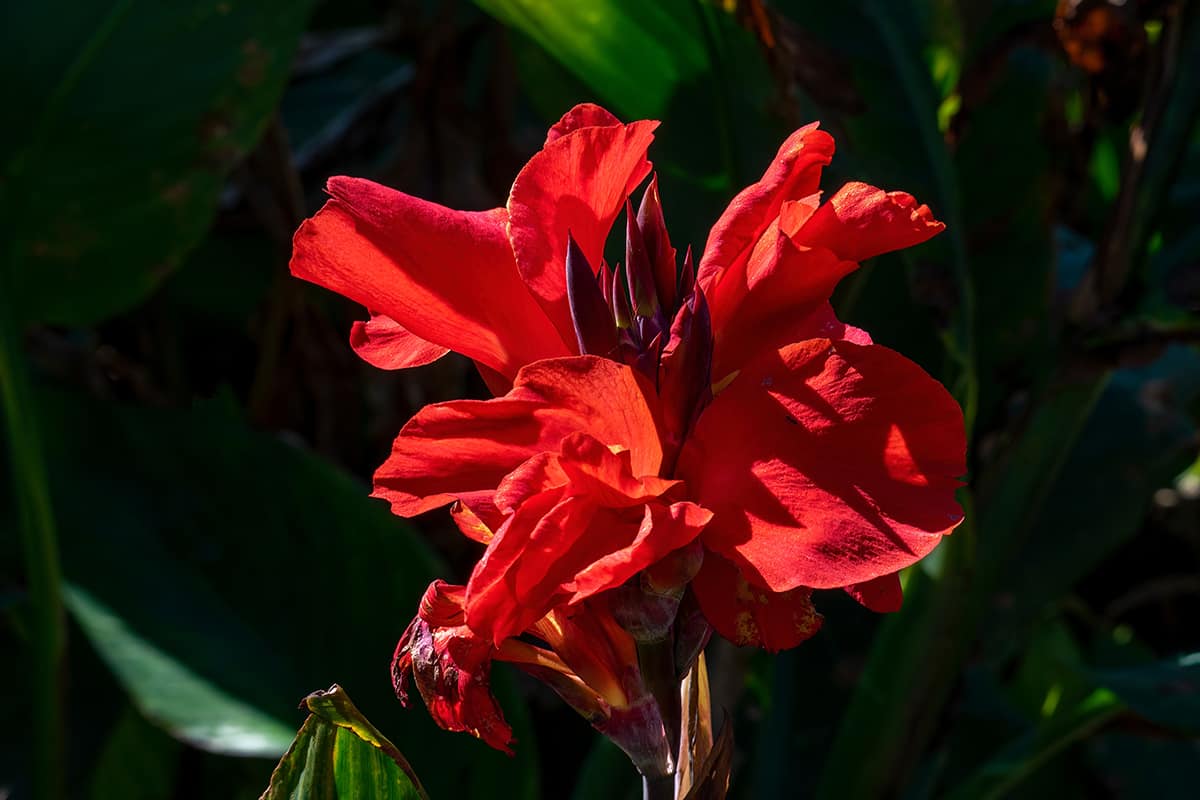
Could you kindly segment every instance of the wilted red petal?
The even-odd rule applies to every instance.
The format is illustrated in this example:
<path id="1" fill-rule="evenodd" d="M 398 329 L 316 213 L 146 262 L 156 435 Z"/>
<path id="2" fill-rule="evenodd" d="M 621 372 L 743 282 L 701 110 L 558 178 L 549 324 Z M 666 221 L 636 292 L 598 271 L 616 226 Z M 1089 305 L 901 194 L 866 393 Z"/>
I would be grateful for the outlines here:
<path id="1" fill-rule="evenodd" d="M 652 384 L 628 367 L 593 355 L 541 361 L 522 369 L 508 395 L 485 401 L 453 401 L 425 407 L 406 424 L 394 442 L 391 455 L 375 474 L 373 496 L 386 498 L 399 516 L 413 516 L 459 498 L 478 512 L 481 504 L 490 503 L 497 486 L 509 472 L 538 452 L 557 451 L 563 439 L 575 432 L 586 432 L 607 445 L 619 445 L 629 449 L 635 475 L 656 475 L 662 460 L 658 418 L 647 399 L 655 393 Z"/>
<path id="2" fill-rule="evenodd" d="M 963 518 L 953 495 L 965 470 L 965 437 L 961 410 L 947 391 L 916 364 L 881 346 L 819 339 L 797 343 L 766 354 L 747 366 L 703 413 L 681 457 L 677 473 L 687 481 L 693 499 L 716 512 L 714 522 L 704 530 L 704 545 L 731 559 L 748 578 L 777 592 L 799 587 L 836 588 L 864 582 L 907 566 L 932 550 Z"/>
<path id="3" fill-rule="evenodd" d="M 556 327 L 563 341 L 576 341 L 568 304 L 564 262 L 567 252 L 568 233 L 574 237 L 589 264 L 601 264 L 606 236 L 630 193 L 652 168 L 645 156 L 658 122 L 643 121 L 630 124 L 578 128 L 549 142 L 535 154 L 515 179 L 508 203 L 509 235 L 521 276 Z"/>
<path id="4" fill-rule="evenodd" d="M 901 610 L 903 599 L 903 591 L 898 573 L 891 573 L 862 583 L 855 584 L 845 587 L 845 591 L 866 608 L 879 613 L 892 613 Z"/>
<path id="5" fill-rule="evenodd" d="M 408 705 L 407 683 L 410 672 L 435 722 L 446 730 L 470 733 L 495 748 L 511 755 L 512 732 L 491 692 L 489 683 L 491 663 L 494 653 L 490 643 L 477 637 L 463 623 L 462 602 L 463 588 L 436 581 L 425 592 L 418 615 L 406 631 L 397 649 L 392 666 L 393 681 L 397 696 Z"/>
<path id="6" fill-rule="evenodd" d="M 306 221 L 295 234 L 291 271 L 297 276 L 330 289 L 387 316 L 420 339 L 460 352 L 511 379 L 522 365 L 538 359 L 568 354 L 574 350 L 559 334 L 520 279 L 506 235 L 507 214 L 503 208 L 484 212 L 459 212 L 400 193 L 367 180 L 335 176 L 327 186 L 332 197 L 317 215 Z"/>
<path id="7" fill-rule="evenodd" d="M 934 218 L 928 206 L 919 204 L 911 195 L 904 192 L 887 192 L 863 183 L 853 182 L 847 184 L 821 205 L 792 238 L 796 243 L 829 249 L 845 260 L 859 262 L 878 255 L 922 243 L 943 230 L 946 226 Z"/>
<path id="8" fill-rule="evenodd" d="M 425 365 L 437 360 L 449 352 L 448 348 L 428 342 L 416 336 L 386 315 L 373 314 L 368 322 L 355 321 L 351 329 L 350 342 L 353 349 L 363 360 L 381 369 L 400 369 Z"/>
<path id="9" fill-rule="evenodd" d="M 575 106 L 560 118 L 549 130 L 544 145 L 581 128 L 614 126 L 622 124 L 618 118 L 600 106 L 590 103 L 583 103 Z"/>
<path id="10" fill-rule="evenodd" d="M 743 269 L 751 251 L 763 233 L 776 219 L 784 202 L 807 196 L 817 191 L 822 169 L 832 161 L 834 142 L 830 135 L 818 129 L 818 123 L 813 123 L 796 131 L 786 139 L 760 181 L 747 187 L 735 197 L 710 232 L 697 275 L 706 293 L 729 272 L 738 272 Z M 710 303 L 714 301 L 713 295 L 709 294 Z"/>
<path id="11" fill-rule="evenodd" d="M 690 585 L 704 615 L 716 631 L 738 646 L 758 646 L 773 652 L 791 648 L 814 635 L 821 627 L 822 619 L 811 603 L 812 589 L 802 587 L 783 592 L 771 592 L 749 583 L 730 561 L 708 552 L 698 575 Z"/>

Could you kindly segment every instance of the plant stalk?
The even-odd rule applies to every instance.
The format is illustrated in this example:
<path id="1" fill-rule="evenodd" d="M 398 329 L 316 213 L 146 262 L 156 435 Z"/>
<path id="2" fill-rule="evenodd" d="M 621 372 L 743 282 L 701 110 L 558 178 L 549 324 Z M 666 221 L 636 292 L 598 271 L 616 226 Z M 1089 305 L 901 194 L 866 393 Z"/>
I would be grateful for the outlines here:
<path id="1" fill-rule="evenodd" d="M 61 760 L 63 711 L 60 690 L 61 662 L 66 637 L 57 542 L 46 469 L 21 345 L 22 331 L 7 285 L 9 265 L 0 266 L 0 399 L 11 466 L 12 487 L 22 539 L 27 589 L 28 657 L 33 718 L 30 725 L 33 797 L 54 800 L 63 796 Z"/>

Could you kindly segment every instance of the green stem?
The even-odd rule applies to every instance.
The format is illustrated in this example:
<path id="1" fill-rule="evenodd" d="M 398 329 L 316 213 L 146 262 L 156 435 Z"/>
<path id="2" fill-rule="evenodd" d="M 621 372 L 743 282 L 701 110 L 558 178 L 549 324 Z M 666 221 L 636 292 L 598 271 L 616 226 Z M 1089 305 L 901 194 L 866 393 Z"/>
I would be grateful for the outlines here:
<path id="1" fill-rule="evenodd" d="M 0 266 L 0 397 L 11 462 L 11 473 L 24 554 L 28 603 L 28 636 L 33 715 L 31 729 L 33 797 L 50 799 L 63 796 L 61 761 L 62 711 L 60 691 L 60 663 L 65 644 L 65 624 L 60 589 L 61 579 L 54 521 L 43 455 L 21 347 L 21 327 L 9 300 L 7 264 Z"/>

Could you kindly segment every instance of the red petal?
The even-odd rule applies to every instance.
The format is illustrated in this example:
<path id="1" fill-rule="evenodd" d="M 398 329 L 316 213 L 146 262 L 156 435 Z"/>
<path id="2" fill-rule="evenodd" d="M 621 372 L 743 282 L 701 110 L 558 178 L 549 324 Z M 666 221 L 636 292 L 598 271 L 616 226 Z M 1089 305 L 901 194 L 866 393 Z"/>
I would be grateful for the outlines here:
<path id="1" fill-rule="evenodd" d="M 599 505 L 612 508 L 623 508 L 641 504 L 645 500 L 660 497 L 683 482 L 638 473 L 634 470 L 631 450 L 623 447 L 616 451 L 589 435 L 579 432 L 563 440 L 559 465 L 569 481 L 571 494 L 585 494 Z"/>
<path id="2" fill-rule="evenodd" d="M 497 496 L 503 495 L 502 507 L 514 501 L 516 508 L 490 544 L 468 583 L 468 620 L 474 630 L 499 642 L 522 632 L 557 605 L 576 603 L 620 584 L 695 539 L 712 514 L 691 502 L 668 505 L 657 498 L 680 483 L 651 476 L 635 478 L 628 451 L 615 452 L 586 434 L 574 434 L 564 441 L 561 454 L 555 459 L 539 453 L 506 478 Z"/>
<path id="3" fill-rule="evenodd" d="M 898 573 L 891 573 L 862 583 L 855 584 L 845 587 L 845 591 L 866 608 L 879 613 L 892 613 L 901 610 L 903 599 L 903 591 Z"/>
<path id="4" fill-rule="evenodd" d="M 576 130 L 588 127 L 601 127 L 614 126 L 622 124 L 618 118 L 600 106 L 590 103 L 583 103 L 577 105 L 570 110 L 556 123 L 549 129 L 544 146 Z"/>
<path id="5" fill-rule="evenodd" d="M 604 553 L 593 539 L 589 562 L 564 588 L 571 593 L 567 600 L 568 604 L 575 604 L 602 591 L 618 586 L 676 550 L 694 541 L 713 516 L 707 509 L 690 502 L 678 502 L 668 507 L 658 503 L 645 506 L 645 515 L 634 539 L 619 549 L 612 549 L 613 542 L 604 542 Z M 595 531 L 604 536 L 604 531 Z"/>
<path id="6" fill-rule="evenodd" d="M 717 384 L 728 374 L 741 368 L 764 350 L 772 350 L 805 337 L 810 319 L 827 305 L 831 293 L 841 278 L 858 267 L 858 263 L 844 260 L 828 249 L 797 246 L 784 235 L 777 233 L 771 246 L 761 245 L 751 259 L 752 283 L 738 289 L 736 298 L 732 296 L 730 281 L 722 285 L 726 291 L 713 306 L 714 352 L 713 379 Z"/>
<path id="7" fill-rule="evenodd" d="M 807 196 L 817 191 L 822 168 L 831 162 L 835 144 L 829 134 L 818 129 L 818 123 L 813 123 L 794 132 L 783 144 L 760 181 L 749 186 L 735 197 L 710 232 L 697 276 L 706 292 L 728 272 L 738 272 L 743 269 L 751 251 L 763 233 L 778 216 L 784 202 Z"/>
<path id="8" fill-rule="evenodd" d="M 499 529 L 475 568 L 467 584 L 467 620 L 473 631 L 497 644 L 524 631 L 562 601 L 561 584 L 573 574 L 566 557 L 587 531 L 597 514 L 596 506 L 579 497 L 564 497 L 563 489 L 551 489 L 526 500 Z"/>
<path id="9" fill-rule="evenodd" d="M 491 541 L 494 535 L 492 526 L 483 520 L 479 514 L 461 502 L 456 502 L 451 509 L 451 516 L 456 525 L 463 534 L 473 540 L 485 544 Z"/>
<path id="10" fill-rule="evenodd" d="M 863 183 L 853 182 L 847 184 L 817 210 L 792 239 L 798 244 L 828 248 L 844 260 L 860 262 L 877 255 L 922 243 L 943 230 L 946 225 L 934 219 L 928 206 L 919 204 L 912 196 L 903 192 L 887 192 Z"/>
<path id="11" fill-rule="evenodd" d="M 789 343 L 807 339 L 822 338 L 834 340 L 843 339 L 856 344 L 865 345 L 873 344 L 873 340 L 866 331 L 842 322 L 837 318 L 831 304 L 826 301 L 808 316 L 797 323 L 795 329 L 789 332 Z"/>
<path id="12" fill-rule="evenodd" d="M 619 445 L 629 449 L 635 475 L 656 475 L 662 462 L 658 419 L 647 400 L 655 391 L 648 381 L 625 365 L 591 355 L 536 362 L 518 373 L 513 390 L 503 397 L 485 401 L 454 401 L 425 407 L 406 424 L 395 441 L 391 455 L 375 474 L 373 496 L 389 499 L 394 513 L 410 517 L 459 498 L 477 511 L 490 502 L 502 479 L 528 458 L 541 452 L 557 451 L 563 439 L 574 432 L 586 432 L 607 445 Z"/>
<path id="13" fill-rule="evenodd" d="M 291 271 L 297 276 L 330 289 L 387 316 L 421 339 L 462 353 L 510 378 L 526 363 L 571 352 L 520 280 L 506 235 L 507 213 L 502 209 L 484 212 L 460 212 L 418 199 L 366 180 L 338 177 L 329 181 L 328 190 L 333 197 L 316 216 L 306 221 L 295 234 Z"/>
<path id="14" fill-rule="evenodd" d="M 812 590 L 804 587 L 780 593 L 767 591 L 749 583 L 732 563 L 710 552 L 705 557 L 699 573 L 691 584 L 702 612 L 716 631 L 738 646 L 758 646 L 773 652 L 791 648 L 814 635 L 821 627 L 822 619 L 811 603 Z"/>
<path id="15" fill-rule="evenodd" d="M 385 315 L 373 314 L 368 322 L 357 321 L 352 324 L 350 340 L 352 348 L 363 360 L 381 369 L 400 369 L 425 365 L 437 360 L 449 352 L 448 348 L 422 340 Z"/>
<path id="16" fill-rule="evenodd" d="M 947 391 L 916 364 L 879 345 L 860 346 L 847 341 L 809 340 L 766 354 L 745 368 L 703 413 L 682 456 L 678 474 L 687 481 L 693 499 L 715 512 L 716 518 L 703 534 L 706 546 L 735 561 L 748 578 L 777 592 L 799 587 L 834 588 L 861 583 L 908 566 L 932 550 L 963 518 L 953 495 L 965 470 L 965 437 L 961 410 Z"/>
<path id="17" fill-rule="evenodd" d="M 509 235 L 521 276 L 559 332 L 562 341 L 575 343 L 575 334 L 568 306 L 565 266 L 568 232 L 575 239 L 589 264 L 601 264 L 606 236 L 628 196 L 652 168 L 645 156 L 658 122 L 643 121 L 630 124 L 578 128 L 551 141 L 525 165 L 514 183 L 508 203 Z"/>

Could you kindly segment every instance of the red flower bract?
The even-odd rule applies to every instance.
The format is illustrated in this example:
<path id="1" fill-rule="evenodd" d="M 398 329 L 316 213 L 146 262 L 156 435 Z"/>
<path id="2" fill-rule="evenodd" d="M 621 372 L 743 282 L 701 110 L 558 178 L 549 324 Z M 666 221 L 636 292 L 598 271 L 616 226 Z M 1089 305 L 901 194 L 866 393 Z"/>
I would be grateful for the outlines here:
<path id="1" fill-rule="evenodd" d="M 464 662 L 454 674 L 481 674 L 478 653 L 500 653 L 520 636 L 627 589 L 637 575 L 651 589 L 668 574 L 688 584 L 705 617 L 724 637 L 774 650 L 794 646 L 819 628 L 811 590 L 843 588 L 869 608 L 890 612 L 901 604 L 898 571 L 926 555 L 962 518 L 953 496 L 966 467 L 962 414 L 952 397 L 920 367 L 835 318 L 828 298 L 839 280 L 873 255 L 921 243 L 944 227 L 909 195 L 851 182 L 820 203 L 819 176 L 833 155 L 833 139 L 813 124 L 788 137 L 761 180 L 740 193 L 714 226 L 697 268 L 688 253 L 679 267 L 653 179 L 635 216 L 629 196 L 652 169 L 645 157 L 656 122 L 622 123 L 597 106 L 580 106 L 565 115 L 515 181 L 506 210 L 456 212 L 362 180 L 332 178 L 329 203 L 297 232 L 292 271 L 365 304 L 373 315 L 351 331 L 355 350 L 378 367 L 422 365 L 452 349 L 474 359 L 497 398 L 428 405 L 404 427 L 375 477 L 375 493 L 405 517 L 453 502 L 458 527 L 487 547 L 457 602 L 462 614 L 438 631 L 413 623 L 403 661 L 421 683 L 421 664 L 434 660 Z M 622 207 L 627 211 L 625 266 L 610 267 L 603 259 L 604 242 Z M 481 723 L 438 707 L 438 720 L 504 744 Z M 469 684 L 441 685 L 439 698 L 465 702 Z M 683 586 L 666 589 L 668 626 Z M 478 699 L 470 703 L 488 721 L 491 708 Z"/>

